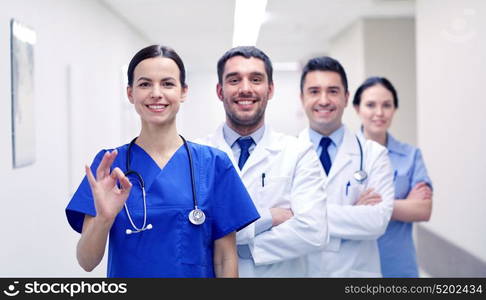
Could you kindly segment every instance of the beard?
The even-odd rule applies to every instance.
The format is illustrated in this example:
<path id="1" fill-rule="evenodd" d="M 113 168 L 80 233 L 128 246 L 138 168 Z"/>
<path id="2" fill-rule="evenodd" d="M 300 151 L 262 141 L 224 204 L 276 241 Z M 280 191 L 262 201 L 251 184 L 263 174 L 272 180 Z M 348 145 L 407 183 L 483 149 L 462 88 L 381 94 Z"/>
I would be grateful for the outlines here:
<path id="1" fill-rule="evenodd" d="M 233 100 L 225 101 L 225 110 L 226 112 L 227 120 L 236 127 L 253 127 L 259 124 L 261 124 L 264 118 L 267 100 L 266 99 L 258 98 L 256 104 L 260 103 L 262 105 L 258 105 L 255 110 L 249 111 L 244 111 L 238 110 L 230 105 L 226 105 L 229 102 L 233 103 Z"/>

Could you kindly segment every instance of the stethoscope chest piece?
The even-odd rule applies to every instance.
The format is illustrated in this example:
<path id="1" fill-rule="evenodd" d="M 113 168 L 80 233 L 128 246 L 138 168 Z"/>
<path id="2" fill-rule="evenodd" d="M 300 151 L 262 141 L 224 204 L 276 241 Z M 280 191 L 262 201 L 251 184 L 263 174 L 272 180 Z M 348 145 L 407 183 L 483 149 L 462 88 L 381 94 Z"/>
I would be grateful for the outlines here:
<path id="1" fill-rule="evenodd" d="M 354 173 L 354 177 L 357 182 L 361 184 L 362 183 L 367 179 L 367 173 L 363 170 L 359 170 Z"/>
<path id="2" fill-rule="evenodd" d="M 197 208 L 196 208 L 192 210 L 191 211 L 188 217 L 191 223 L 195 225 L 200 225 L 204 223 L 206 218 L 204 213 L 201 209 Z"/>

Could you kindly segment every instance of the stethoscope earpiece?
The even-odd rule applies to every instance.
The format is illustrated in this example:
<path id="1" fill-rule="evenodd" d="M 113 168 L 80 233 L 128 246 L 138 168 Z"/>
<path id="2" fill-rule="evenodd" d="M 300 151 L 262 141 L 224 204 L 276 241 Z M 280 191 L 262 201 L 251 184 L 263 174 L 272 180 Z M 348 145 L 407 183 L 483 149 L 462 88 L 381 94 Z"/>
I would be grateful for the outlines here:
<path id="1" fill-rule="evenodd" d="M 125 233 L 128 235 L 132 234 L 133 233 L 138 233 L 143 231 L 152 229 L 153 228 L 152 224 L 148 224 L 147 226 L 143 227 L 140 229 L 138 229 L 134 231 L 130 229 L 126 229 Z"/>

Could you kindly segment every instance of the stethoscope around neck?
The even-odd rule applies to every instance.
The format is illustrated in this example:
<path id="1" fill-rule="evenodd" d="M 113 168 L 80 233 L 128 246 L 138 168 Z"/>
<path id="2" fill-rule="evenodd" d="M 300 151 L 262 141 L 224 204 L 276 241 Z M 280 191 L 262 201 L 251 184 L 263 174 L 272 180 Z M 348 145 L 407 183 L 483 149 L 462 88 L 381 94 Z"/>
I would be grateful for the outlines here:
<path id="1" fill-rule="evenodd" d="M 143 224 L 141 228 L 137 227 L 134 222 L 128 209 L 126 202 L 125 201 L 124 207 L 130 223 L 133 229 L 126 229 L 126 234 L 129 235 L 133 233 L 137 233 L 152 229 L 153 227 L 151 223 L 147 224 L 147 213 L 146 194 L 144 181 L 142 177 L 139 173 L 135 171 L 130 169 L 131 155 L 131 149 L 137 138 L 134 138 L 130 143 L 128 147 L 126 158 L 126 169 L 125 176 L 134 175 L 136 178 L 142 190 L 143 206 L 144 209 Z M 193 165 L 192 156 L 187 142 L 184 137 L 180 135 L 187 153 L 189 162 L 193 202 L 193 209 L 189 212 L 188 218 L 191 223 L 195 225 L 202 225 L 205 221 L 205 215 L 203 211 L 198 208 L 198 204 L 196 195 Z"/>

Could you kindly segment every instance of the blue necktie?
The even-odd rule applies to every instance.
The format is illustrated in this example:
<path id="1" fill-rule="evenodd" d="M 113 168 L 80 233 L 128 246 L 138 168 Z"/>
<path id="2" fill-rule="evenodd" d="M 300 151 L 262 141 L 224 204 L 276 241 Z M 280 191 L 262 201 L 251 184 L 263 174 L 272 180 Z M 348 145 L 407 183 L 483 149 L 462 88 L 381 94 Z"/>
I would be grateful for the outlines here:
<path id="1" fill-rule="evenodd" d="M 322 146 L 322 151 L 320 155 L 320 160 L 323 166 L 326 173 L 327 174 L 329 174 L 329 171 L 331 167 L 331 160 L 329 154 L 327 150 L 328 146 L 330 145 L 332 141 L 331 139 L 327 137 L 323 137 L 320 142 L 321 148 Z"/>
<path id="2" fill-rule="evenodd" d="M 241 170 L 246 162 L 250 154 L 249 151 L 250 146 L 253 144 L 253 140 L 250 136 L 249 138 L 240 138 L 236 141 L 239 145 L 241 150 L 239 159 L 238 164 L 238 165 L 240 169 Z"/>

